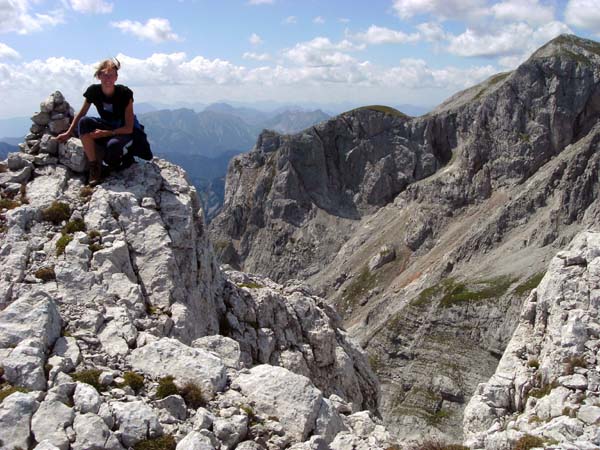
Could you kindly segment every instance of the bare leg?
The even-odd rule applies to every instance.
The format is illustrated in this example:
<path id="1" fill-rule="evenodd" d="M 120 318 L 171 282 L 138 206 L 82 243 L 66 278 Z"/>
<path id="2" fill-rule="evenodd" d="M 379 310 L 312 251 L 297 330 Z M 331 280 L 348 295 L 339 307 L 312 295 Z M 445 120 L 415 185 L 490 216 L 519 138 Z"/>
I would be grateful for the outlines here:
<path id="1" fill-rule="evenodd" d="M 80 138 L 84 148 L 84 151 L 89 162 L 96 161 L 96 147 L 94 139 L 88 134 L 83 134 Z"/>

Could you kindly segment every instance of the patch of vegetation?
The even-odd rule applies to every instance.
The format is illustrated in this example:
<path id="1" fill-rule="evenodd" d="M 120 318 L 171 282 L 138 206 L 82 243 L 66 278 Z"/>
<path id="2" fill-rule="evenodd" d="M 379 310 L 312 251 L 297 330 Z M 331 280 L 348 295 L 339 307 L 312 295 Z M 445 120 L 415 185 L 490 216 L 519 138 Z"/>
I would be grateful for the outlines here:
<path id="1" fill-rule="evenodd" d="M 530 390 L 528 395 L 532 397 L 539 398 L 537 399 L 544 397 L 549 394 L 552 390 L 558 386 L 558 382 L 554 381 L 553 382 L 546 384 L 543 386 L 538 388 L 534 388 Z"/>
<path id="2" fill-rule="evenodd" d="M 430 426 L 436 426 L 446 418 L 450 417 L 451 413 L 449 411 L 441 410 L 441 409 L 430 415 L 427 417 L 427 421 Z"/>
<path id="3" fill-rule="evenodd" d="M 0 209 L 6 209 L 8 210 L 13 209 L 21 205 L 16 201 L 12 199 L 6 198 L 0 198 Z"/>
<path id="4" fill-rule="evenodd" d="M 486 286 L 482 289 L 478 290 L 470 290 L 465 283 L 454 283 L 445 290 L 445 294 L 442 298 L 440 304 L 443 307 L 449 307 L 462 304 L 468 302 L 473 302 L 500 297 L 506 293 L 511 285 L 516 280 L 507 276 L 502 276 L 492 279 L 479 281 L 475 284 Z"/>
<path id="5" fill-rule="evenodd" d="M 60 256 L 60 255 L 64 254 L 66 246 L 73 240 L 73 237 L 67 234 L 61 236 L 56 243 L 56 256 Z"/>
<path id="6" fill-rule="evenodd" d="M 576 412 L 574 409 L 567 406 L 565 406 L 562 411 L 562 415 L 567 416 L 572 418 L 576 417 Z"/>
<path id="7" fill-rule="evenodd" d="M 95 388 L 97 391 L 101 392 L 105 390 L 105 386 L 101 385 L 99 381 L 99 377 L 102 372 L 98 369 L 86 369 L 70 374 L 73 380 L 79 382 L 88 384 Z"/>
<path id="8" fill-rule="evenodd" d="M 224 251 L 228 246 L 229 245 L 229 241 L 225 240 L 217 240 L 213 245 L 215 251 L 219 253 Z"/>
<path id="9" fill-rule="evenodd" d="M 132 371 L 128 371 L 123 374 L 124 383 L 123 384 L 131 387 L 136 394 L 144 387 L 144 379 L 143 375 L 141 375 Z"/>
<path id="10" fill-rule="evenodd" d="M 29 390 L 25 388 L 18 386 L 13 386 L 7 383 L 0 385 L 0 405 L 4 400 L 6 398 L 16 392 L 20 392 L 24 393 L 29 392 Z"/>
<path id="11" fill-rule="evenodd" d="M 174 382 L 174 376 L 167 376 L 160 379 L 156 394 L 159 399 L 165 398 L 171 395 L 179 395 L 179 391 L 177 387 Z"/>
<path id="12" fill-rule="evenodd" d="M 581 356 L 573 356 L 566 359 L 565 361 L 564 374 L 567 375 L 573 375 L 577 367 L 583 368 L 587 368 L 587 363 L 585 359 Z"/>
<path id="13" fill-rule="evenodd" d="M 368 355 L 368 359 L 370 367 L 371 367 L 377 374 L 382 367 L 381 361 L 381 357 L 378 354 L 374 353 L 369 353 Z"/>
<path id="14" fill-rule="evenodd" d="M 540 365 L 539 360 L 535 358 L 528 359 L 527 366 L 533 368 L 537 370 L 538 369 Z"/>
<path id="15" fill-rule="evenodd" d="M 19 199 L 22 205 L 23 204 L 29 204 L 29 200 L 26 195 L 27 191 L 27 187 L 26 183 L 22 183 L 19 190 Z"/>
<path id="16" fill-rule="evenodd" d="M 250 281 L 250 282 L 238 284 L 237 286 L 240 288 L 259 289 L 264 287 L 264 286 L 258 283 Z"/>
<path id="17" fill-rule="evenodd" d="M 376 284 L 376 277 L 365 265 L 358 277 L 355 278 L 347 289 L 344 296 L 344 301 L 346 306 L 353 306 L 357 304 L 360 298 L 365 296 Z"/>
<path id="18" fill-rule="evenodd" d="M 533 448 L 541 447 L 543 448 L 545 443 L 544 439 L 536 436 L 526 435 L 518 439 L 516 443 L 515 442 L 514 450 L 529 450 Z"/>
<path id="19" fill-rule="evenodd" d="M 469 448 L 458 444 L 446 444 L 442 442 L 434 440 L 428 440 L 414 445 L 414 446 L 410 447 L 410 450 L 469 450 Z"/>
<path id="20" fill-rule="evenodd" d="M 61 232 L 64 234 L 71 234 L 80 231 L 85 231 L 85 222 L 81 219 L 73 219 L 75 220 L 71 220 L 62 228 Z"/>
<path id="21" fill-rule="evenodd" d="M 414 299 L 410 303 L 410 305 L 415 307 L 420 308 L 427 305 L 431 303 L 434 298 L 443 291 L 444 287 L 444 283 L 429 287 L 425 289 Z M 449 279 L 443 281 L 446 283 L 451 280 Z"/>
<path id="22" fill-rule="evenodd" d="M 204 405 L 206 402 L 203 396 L 201 388 L 196 384 L 192 382 L 187 382 L 180 391 L 180 395 L 184 398 L 186 404 L 189 408 L 196 409 Z"/>
<path id="23" fill-rule="evenodd" d="M 543 422 L 543 421 L 540 417 L 536 415 L 533 415 L 528 419 L 528 423 L 533 424 L 537 424 Z"/>
<path id="24" fill-rule="evenodd" d="M 176 450 L 177 444 L 174 437 L 170 434 L 158 438 L 150 439 L 139 442 L 133 446 L 133 450 Z"/>
<path id="25" fill-rule="evenodd" d="M 491 77 L 487 82 L 485 86 L 478 92 L 474 99 L 477 100 L 479 99 L 495 85 L 499 83 L 508 77 L 512 72 L 503 72 L 505 73 L 500 73 Z"/>
<path id="26" fill-rule="evenodd" d="M 89 231 L 88 232 L 88 238 L 93 241 L 100 240 L 101 240 L 101 235 L 99 231 L 95 230 L 91 230 Z"/>
<path id="27" fill-rule="evenodd" d="M 519 140 L 526 143 L 530 143 L 530 135 L 527 133 L 520 133 L 519 136 Z"/>
<path id="28" fill-rule="evenodd" d="M 514 289 L 514 293 L 518 295 L 522 295 L 527 294 L 533 289 L 537 287 L 545 275 L 545 272 L 540 272 L 527 279 L 525 282 L 519 285 Z"/>
<path id="29" fill-rule="evenodd" d="M 88 185 L 86 185 L 81 188 L 79 193 L 81 198 L 85 200 L 85 201 L 89 201 L 89 200 L 92 195 L 94 191 L 94 188 Z"/>
<path id="30" fill-rule="evenodd" d="M 351 113 L 356 111 L 367 110 L 375 111 L 390 115 L 397 117 L 405 118 L 409 118 L 409 116 L 394 108 L 388 106 L 382 105 L 368 105 L 370 106 L 359 107 L 348 112 Z"/>
<path id="31" fill-rule="evenodd" d="M 97 243 L 92 243 L 88 245 L 88 249 L 92 252 L 92 254 L 104 248 L 103 246 Z"/>
<path id="32" fill-rule="evenodd" d="M 57 201 L 54 201 L 50 206 L 42 211 L 42 216 L 43 220 L 50 222 L 56 225 L 60 224 L 60 223 L 69 219 L 71 213 L 69 205 L 65 203 Z"/>
<path id="33" fill-rule="evenodd" d="M 42 280 L 46 282 L 51 281 L 56 279 L 56 275 L 54 270 L 54 266 L 50 266 L 48 267 L 44 267 L 39 269 L 34 272 L 34 276 L 37 278 Z"/>

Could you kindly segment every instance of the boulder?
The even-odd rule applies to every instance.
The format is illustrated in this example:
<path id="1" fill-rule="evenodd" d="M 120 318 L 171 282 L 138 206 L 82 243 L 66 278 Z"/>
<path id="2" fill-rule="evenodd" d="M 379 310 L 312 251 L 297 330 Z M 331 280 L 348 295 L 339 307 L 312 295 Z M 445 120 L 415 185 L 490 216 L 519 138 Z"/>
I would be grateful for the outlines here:
<path id="1" fill-rule="evenodd" d="M 75 417 L 73 428 L 75 432 L 76 438 L 71 447 L 72 450 L 125 450 L 119 441 L 113 432 L 112 433 L 102 418 L 92 413 L 86 413 Z"/>
<path id="2" fill-rule="evenodd" d="M 83 149 L 81 142 L 78 138 L 71 138 L 65 143 L 60 143 L 58 147 L 58 152 L 59 162 L 74 171 L 80 173 L 86 172 L 88 168 L 88 162 Z"/>
<path id="3" fill-rule="evenodd" d="M 29 448 L 30 443 L 31 425 L 31 418 L 39 406 L 34 394 L 17 392 L 6 397 L 0 405 L 0 442 L 2 442 L 3 448 L 10 449 L 20 448 L 25 449 Z"/>
<path id="4" fill-rule="evenodd" d="M 64 428 L 72 425 L 75 415 L 74 410 L 61 402 L 56 400 L 43 401 L 33 416 L 31 423 L 31 429 L 37 442 L 46 440 L 57 447 L 61 450 L 69 450 L 70 443 Z"/>
<path id="5" fill-rule="evenodd" d="M 140 441 L 161 436 L 163 431 L 159 421 L 157 413 L 149 406 L 142 401 L 134 401 L 130 402 L 111 402 L 110 405 L 115 417 L 116 426 L 121 437 L 121 442 L 126 446 L 133 446 Z"/>

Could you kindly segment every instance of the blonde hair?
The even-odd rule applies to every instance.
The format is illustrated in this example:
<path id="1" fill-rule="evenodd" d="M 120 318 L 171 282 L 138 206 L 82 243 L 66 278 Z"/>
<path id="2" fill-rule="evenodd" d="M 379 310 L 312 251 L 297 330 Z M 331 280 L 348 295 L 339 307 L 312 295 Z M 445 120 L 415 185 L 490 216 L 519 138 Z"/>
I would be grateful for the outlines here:
<path id="1" fill-rule="evenodd" d="M 102 72 L 106 70 L 114 69 L 117 73 L 120 68 L 121 65 L 117 58 L 111 58 L 105 60 L 101 62 L 96 66 L 96 70 L 94 74 L 94 78 L 99 78 L 101 72 Z"/>

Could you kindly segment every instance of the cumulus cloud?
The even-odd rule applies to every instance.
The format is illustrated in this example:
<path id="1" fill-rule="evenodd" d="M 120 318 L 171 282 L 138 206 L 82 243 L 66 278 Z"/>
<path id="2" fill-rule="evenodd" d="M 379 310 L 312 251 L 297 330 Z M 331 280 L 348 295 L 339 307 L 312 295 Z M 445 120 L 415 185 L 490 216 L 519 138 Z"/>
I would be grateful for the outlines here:
<path id="1" fill-rule="evenodd" d="M 249 39 L 249 42 L 253 45 L 259 45 L 263 43 L 263 41 L 261 37 L 257 34 L 253 32 Z"/>
<path id="2" fill-rule="evenodd" d="M 2 0 L 0 3 L 0 32 L 16 32 L 19 34 L 27 34 L 40 31 L 46 28 L 55 26 L 64 22 L 63 12 L 59 10 L 42 13 L 35 13 L 31 11 L 31 2 L 27 0 Z"/>
<path id="3" fill-rule="evenodd" d="M 262 54 L 251 52 L 246 52 L 243 54 L 243 58 L 245 59 L 259 61 L 268 61 L 272 58 L 271 57 L 268 53 L 260 53 Z"/>
<path id="4" fill-rule="evenodd" d="M 99 14 L 104 14 L 111 13 L 113 9 L 113 3 L 108 3 L 102 0 L 70 0 L 70 2 L 72 9 L 78 12 L 84 13 Z"/>
<path id="5" fill-rule="evenodd" d="M 293 48 L 285 50 L 283 53 L 286 58 L 296 64 L 312 67 L 341 65 L 355 62 L 354 58 L 346 52 L 364 49 L 364 45 L 357 45 L 346 39 L 336 43 L 331 42 L 327 37 L 317 37 L 310 41 L 298 43 Z"/>
<path id="6" fill-rule="evenodd" d="M 111 22 L 111 26 L 119 29 L 125 33 L 131 34 L 142 40 L 149 40 L 158 43 L 166 41 L 178 41 L 183 40 L 171 30 L 171 26 L 169 20 L 162 18 L 150 18 L 145 24 L 135 21 L 127 20 L 115 22 Z"/>
<path id="7" fill-rule="evenodd" d="M 325 19 L 321 16 L 318 16 L 313 19 L 313 23 L 318 24 L 323 24 L 325 23 Z"/>
<path id="8" fill-rule="evenodd" d="M 0 43 L 0 59 L 6 58 L 7 59 L 18 59 L 20 56 L 18 52 L 7 45 L 1 42 Z"/>
<path id="9" fill-rule="evenodd" d="M 503 66 L 513 66 L 524 59 L 537 48 L 558 35 L 571 32 L 568 26 L 560 22 L 554 21 L 537 28 L 532 27 L 525 23 L 513 23 L 489 33 L 470 29 L 459 35 L 450 37 L 448 49 L 451 53 L 461 56 L 472 57 L 504 57 L 500 61 Z"/>
<path id="10" fill-rule="evenodd" d="M 420 24 L 416 27 L 420 35 L 421 39 L 430 42 L 437 42 L 445 40 L 449 38 L 449 34 L 441 27 L 439 23 L 433 22 L 426 22 Z"/>
<path id="11" fill-rule="evenodd" d="M 399 17 L 403 19 L 408 19 L 415 16 L 425 14 L 429 14 L 441 19 L 473 19 L 485 14 L 487 9 L 485 0 L 394 0 L 393 7 Z"/>
<path id="12" fill-rule="evenodd" d="M 284 24 L 296 24 L 297 22 L 297 17 L 295 16 L 288 16 L 281 22 Z"/>
<path id="13" fill-rule="evenodd" d="M 494 4 L 491 8 L 491 12 L 496 19 L 507 21 L 526 22 L 531 24 L 540 25 L 553 21 L 555 16 L 554 7 L 550 5 L 544 5 L 540 4 L 539 0 L 507 0 Z"/>
<path id="14" fill-rule="evenodd" d="M 600 1 L 596 0 L 569 0 L 566 6 L 565 13 L 565 19 L 567 23 L 573 26 L 594 31 L 600 37 Z"/>
<path id="15" fill-rule="evenodd" d="M 366 32 L 353 35 L 352 38 L 364 43 L 371 44 L 398 43 L 417 42 L 420 38 L 418 33 L 409 34 L 399 31 L 393 30 L 388 28 L 371 25 Z"/>

